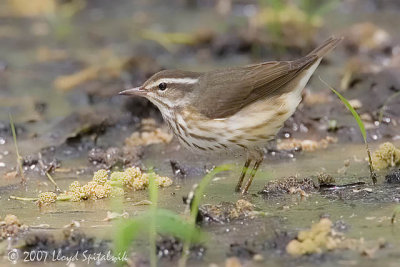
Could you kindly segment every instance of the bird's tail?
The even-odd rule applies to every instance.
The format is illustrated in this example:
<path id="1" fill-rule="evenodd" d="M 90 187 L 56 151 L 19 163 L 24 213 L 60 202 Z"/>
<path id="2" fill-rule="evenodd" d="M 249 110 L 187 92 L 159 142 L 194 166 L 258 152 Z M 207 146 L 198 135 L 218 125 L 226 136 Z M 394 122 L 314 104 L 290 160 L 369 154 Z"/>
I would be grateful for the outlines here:
<path id="1" fill-rule="evenodd" d="M 308 56 L 316 56 L 319 58 L 323 57 L 324 56 L 336 47 L 343 39 L 343 37 L 339 38 L 332 37 L 327 40 L 321 45 L 308 54 Z"/>

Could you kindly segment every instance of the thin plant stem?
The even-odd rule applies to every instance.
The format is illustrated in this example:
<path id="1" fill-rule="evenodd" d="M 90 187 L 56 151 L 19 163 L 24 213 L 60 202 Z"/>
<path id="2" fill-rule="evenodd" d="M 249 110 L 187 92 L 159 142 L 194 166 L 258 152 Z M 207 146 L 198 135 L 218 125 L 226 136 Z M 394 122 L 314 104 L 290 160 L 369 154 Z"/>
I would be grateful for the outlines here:
<path id="1" fill-rule="evenodd" d="M 46 175 L 50 181 L 55 187 L 55 189 L 57 192 L 61 192 L 61 189 L 60 189 L 55 181 L 49 173 L 49 172 L 46 171 Z"/>
<path id="2" fill-rule="evenodd" d="M 54 179 L 53 178 L 50 174 L 49 171 L 46 171 L 45 174 L 50 181 L 55 187 L 56 192 L 61 192 L 61 190 L 58 186 Z M 39 163 L 43 169 L 47 169 L 46 168 L 43 162 L 42 158 L 42 154 L 40 153 L 38 153 L 39 161 Z"/>
<path id="3" fill-rule="evenodd" d="M 342 102 L 352 114 L 358 125 L 360 130 L 363 137 L 364 142 L 366 146 L 366 150 L 368 155 L 369 166 L 370 176 L 374 185 L 377 181 L 377 176 L 374 170 L 371 157 L 370 150 L 368 145 L 366 132 L 364 124 L 358 114 L 345 97 L 344 97 L 337 91 L 327 83 L 320 77 L 319 78 L 323 84 L 324 83 L 331 91 L 332 91 L 337 95 Z"/>
<path id="4" fill-rule="evenodd" d="M 21 197 L 15 196 L 9 196 L 9 199 L 24 201 L 36 201 L 39 199 L 37 198 Z"/>
<path id="5" fill-rule="evenodd" d="M 149 175 L 149 198 L 151 202 L 150 208 L 151 210 L 151 217 L 149 233 L 150 251 L 150 263 L 151 267 L 156 267 L 157 265 L 156 238 L 156 213 L 157 209 L 158 193 L 158 187 L 155 180 L 155 176 L 152 172 Z"/>
<path id="6" fill-rule="evenodd" d="M 11 112 L 9 112 L 9 119 L 13 137 L 15 148 L 17 159 L 17 165 L 18 171 L 21 176 L 21 182 L 24 183 L 26 182 L 26 178 L 25 178 L 22 166 L 22 158 L 20 155 L 17 142 L 17 137 L 15 128 Z"/>
<path id="7" fill-rule="evenodd" d="M 197 187 L 191 204 L 190 205 L 191 208 L 190 213 L 189 223 L 195 226 L 198 213 L 199 205 L 200 205 L 200 201 L 204 193 L 206 187 L 211 181 L 217 173 L 224 171 L 231 170 L 233 166 L 229 165 L 222 165 L 215 168 L 210 172 L 202 179 Z M 184 243 L 181 259 L 179 261 L 179 266 L 182 267 L 186 266 L 186 264 L 190 251 L 190 242 L 191 238 L 188 238 Z"/>

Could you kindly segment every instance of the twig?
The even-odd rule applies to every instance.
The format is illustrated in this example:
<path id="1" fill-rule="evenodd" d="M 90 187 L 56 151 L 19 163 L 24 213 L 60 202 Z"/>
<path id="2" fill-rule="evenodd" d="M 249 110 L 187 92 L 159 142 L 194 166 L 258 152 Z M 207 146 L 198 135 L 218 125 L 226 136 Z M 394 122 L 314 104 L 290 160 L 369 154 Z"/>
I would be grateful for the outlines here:
<path id="1" fill-rule="evenodd" d="M 42 155 L 39 151 L 38 156 L 39 160 L 38 161 L 41 166 L 41 168 L 45 171 L 45 175 L 47 176 L 50 181 L 55 187 L 56 192 L 61 192 L 61 190 L 58 186 L 54 179 L 53 178 L 50 174 L 48 170 L 44 164 L 42 159 Z"/>
<path id="2" fill-rule="evenodd" d="M 9 196 L 9 199 L 17 200 L 26 201 L 36 201 L 39 199 L 37 198 L 22 197 L 14 196 Z"/>
<path id="3" fill-rule="evenodd" d="M 61 192 L 61 190 L 56 183 L 52 177 L 49 173 L 50 172 L 45 171 L 47 172 L 45 173 L 48 178 L 53 185 L 55 186 L 55 190 L 58 192 Z"/>

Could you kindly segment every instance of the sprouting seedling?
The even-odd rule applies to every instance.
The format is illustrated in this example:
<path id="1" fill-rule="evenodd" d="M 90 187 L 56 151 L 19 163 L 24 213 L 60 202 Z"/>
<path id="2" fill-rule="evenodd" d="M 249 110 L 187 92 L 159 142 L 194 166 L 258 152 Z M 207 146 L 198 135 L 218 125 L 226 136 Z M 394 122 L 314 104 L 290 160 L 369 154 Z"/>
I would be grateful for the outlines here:
<path id="1" fill-rule="evenodd" d="M 376 184 L 377 180 L 376 174 L 374 170 L 371 157 L 370 150 L 368 145 L 366 132 L 364 124 L 358 114 L 346 98 L 343 96 L 320 77 L 319 78 L 322 83 L 323 83 L 335 93 L 346 107 L 352 114 L 357 123 L 363 137 L 364 143 L 365 143 L 368 156 L 370 175 L 370 176 L 373 182 L 373 184 Z"/>
<path id="2" fill-rule="evenodd" d="M 149 199 L 152 203 L 150 207 L 152 211 L 150 211 L 152 215 L 151 218 L 149 234 L 150 250 L 150 263 L 151 267 L 156 267 L 157 265 L 156 244 L 156 220 L 155 222 L 157 208 L 158 194 L 158 186 L 156 185 L 154 173 L 149 173 Z"/>
<path id="3" fill-rule="evenodd" d="M 56 192 L 61 192 L 61 190 L 53 178 L 50 174 L 49 171 L 46 170 L 45 173 L 45 174 L 49 180 L 55 187 Z M 42 154 L 40 153 L 38 153 L 39 161 L 39 163 L 43 169 L 46 169 L 44 165 L 42 159 Z"/>
<path id="4" fill-rule="evenodd" d="M 124 220 L 121 219 L 115 226 L 116 231 L 114 241 L 114 254 L 117 256 L 127 252 L 133 241 L 137 239 L 141 234 L 149 238 L 150 248 L 150 258 L 151 266 L 157 266 L 156 241 L 157 233 L 162 234 L 167 234 L 176 237 L 186 243 L 198 243 L 203 242 L 206 238 L 205 234 L 182 217 L 171 211 L 157 208 L 158 192 L 158 187 L 156 183 L 154 173 L 149 173 L 149 199 L 151 202 L 150 208 L 147 212 L 132 219 Z"/>
<path id="5" fill-rule="evenodd" d="M 227 171 L 232 169 L 232 165 L 225 164 L 227 165 L 222 165 L 215 168 L 211 171 L 205 176 L 203 178 L 198 185 L 195 191 L 192 201 L 190 205 L 191 209 L 190 210 L 190 223 L 193 228 L 191 229 L 196 229 L 196 221 L 199 209 L 200 201 L 204 193 L 206 187 L 211 181 L 215 176 L 217 174 L 223 171 Z M 191 238 L 188 238 L 183 247 L 182 256 L 179 263 L 180 267 L 186 266 L 187 258 L 189 254 L 190 242 Z M 192 233 L 195 234 L 195 232 Z"/>
<path id="6" fill-rule="evenodd" d="M 150 225 L 155 222 L 156 233 L 171 235 L 185 242 L 196 243 L 204 242 L 206 238 L 205 234 L 197 228 L 189 223 L 180 216 L 171 211 L 163 209 L 157 209 L 154 211 L 149 211 L 132 219 L 121 219 L 115 224 L 114 247 L 114 255 L 116 256 L 121 255 L 127 252 L 132 244 L 133 241 L 137 239 L 142 235 L 148 237 L 151 230 L 152 232 Z"/>
<path id="7" fill-rule="evenodd" d="M 13 137 L 17 159 L 17 164 L 18 172 L 21 176 L 21 182 L 24 183 L 26 182 L 26 177 L 25 179 L 24 172 L 22 166 L 22 158 L 20 155 L 18 147 L 17 138 L 15 127 L 11 113 L 9 113 L 9 119 Z"/>
<path id="8" fill-rule="evenodd" d="M 17 158 L 17 164 L 18 172 L 21 176 L 21 180 L 24 184 L 26 181 L 26 180 L 22 166 L 22 158 L 19 152 L 15 127 L 11 113 L 9 113 L 9 119 L 12 132 L 15 149 Z M 61 191 L 60 189 L 50 174 L 46 171 L 46 175 L 52 184 L 55 186 L 56 190 L 57 191 Z M 40 157 L 42 156 L 39 153 Z"/>
<path id="9" fill-rule="evenodd" d="M 395 222 L 396 217 L 397 215 L 400 211 L 400 206 L 396 206 L 393 211 L 393 213 L 391 219 L 391 224 L 394 224 Z"/>
<path id="10" fill-rule="evenodd" d="M 211 171 L 201 180 L 196 189 L 192 202 L 191 206 L 190 219 L 192 224 L 195 224 L 197 219 L 199 204 L 200 206 L 200 201 L 203 196 L 206 187 L 211 181 L 215 176 L 217 174 L 223 171 L 227 171 L 233 169 L 232 165 L 227 164 L 225 165 L 218 166 Z"/>

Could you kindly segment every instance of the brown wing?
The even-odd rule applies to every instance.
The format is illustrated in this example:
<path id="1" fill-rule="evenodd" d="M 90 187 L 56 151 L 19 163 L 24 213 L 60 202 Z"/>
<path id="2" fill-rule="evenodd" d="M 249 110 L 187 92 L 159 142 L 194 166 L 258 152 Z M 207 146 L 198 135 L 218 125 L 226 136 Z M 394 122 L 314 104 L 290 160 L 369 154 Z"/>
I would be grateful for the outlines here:
<path id="1" fill-rule="evenodd" d="M 332 38 L 303 58 L 293 61 L 269 62 L 242 67 L 208 72 L 201 76 L 200 81 L 199 92 L 194 103 L 194 108 L 209 118 L 223 118 L 234 114 L 250 103 L 274 94 L 280 94 L 284 93 L 284 86 L 294 79 L 305 70 L 315 63 L 319 58 L 323 56 L 335 47 L 342 39 Z"/>
<path id="2" fill-rule="evenodd" d="M 310 56 L 297 61 L 270 62 L 238 68 L 229 69 L 210 72 L 203 75 L 200 80 L 200 86 L 203 92 L 200 95 L 194 105 L 201 113 L 210 118 L 223 118 L 234 114 L 247 105 L 257 100 L 268 96 L 274 93 L 297 76 L 303 70 L 310 66 L 317 60 L 316 56 Z"/>

